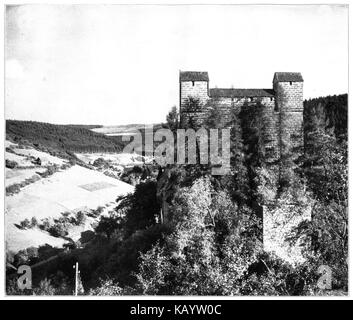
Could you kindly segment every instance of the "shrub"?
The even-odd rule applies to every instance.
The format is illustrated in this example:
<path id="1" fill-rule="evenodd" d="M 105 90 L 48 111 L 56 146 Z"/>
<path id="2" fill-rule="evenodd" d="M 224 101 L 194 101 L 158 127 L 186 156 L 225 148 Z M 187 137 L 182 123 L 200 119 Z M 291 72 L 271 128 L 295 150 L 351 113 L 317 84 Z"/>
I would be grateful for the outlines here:
<path id="1" fill-rule="evenodd" d="M 116 230 L 121 227 L 120 224 L 121 221 L 120 220 L 116 215 L 112 215 L 108 217 L 102 215 L 98 224 L 95 229 L 96 233 L 101 233 L 105 234 L 108 239 L 110 239 L 112 235 L 115 231 Z"/>
<path id="2" fill-rule="evenodd" d="M 86 215 L 93 218 L 97 218 L 104 210 L 106 208 L 103 206 L 98 206 L 97 209 L 91 209 L 89 213 Z"/>
<path id="3" fill-rule="evenodd" d="M 10 195 L 18 193 L 20 190 L 20 185 L 18 184 L 15 184 L 11 185 L 7 187 L 6 188 L 6 195 Z"/>
<path id="4" fill-rule="evenodd" d="M 20 222 L 20 224 L 21 228 L 26 229 L 30 228 L 31 227 L 31 223 L 29 219 L 26 218 L 26 219 Z"/>
<path id="5" fill-rule="evenodd" d="M 45 178 L 52 175 L 59 170 L 59 167 L 56 165 L 51 165 L 53 166 L 48 166 L 46 171 L 44 172 L 39 173 L 41 172 L 38 172 L 38 174 L 43 178 Z"/>
<path id="6" fill-rule="evenodd" d="M 11 268 L 11 267 L 14 263 L 15 252 L 14 252 L 10 250 L 9 250 L 7 251 L 6 252 L 6 266 Z"/>
<path id="7" fill-rule="evenodd" d="M 45 278 L 39 283 L 38 287 L 33 290 L 34 295 L 43 295 L 47 296 L 54 295 L 56 294 L 56 290 L 53 286 L 50 280 L 46 278 Z"/>
<path id="8" fill-rule="evenodd" d="M 48 218 L 43 219 L 41 220 L 41 224 L 39 225 L 40 229 L 41 229 L 45 231 L 49 231 L 49 230 L 51 226 L 50 222 Z"/>
<path id="9" fill-rule="evenodd" d="M 77 246 L 75 242 L 70 242 L 68 243 L 64 243 L 63 246 L 64 248 L 69 250 L 73 250 L 77 248 Z"/>
<path id="10" fill-rule="evenodd" d="M 12 169 L 16 168 L 18 166 L 17 162 L 6 159 L 5 164 L 6 167 Z"/>
<path id="11" fill-rule="evenodd" d="M 92 231 L 90 230 L 86 230 L 88 231 L 81 232 L 81 243 L 86 243 L 90 241 L 95 237 L 95 233 Z"/>
<path id="12" fill-rule="evenodd" d="M 86 218 L 86 216 L 84 212 L 80 211 L 79 210 L 76 214 L 76 225 L 79 225 L 83 224 Z"/>
<path id="13" fill-rule="evenodd" d="M 41 166 L 42 163 L 40 158 L 39 157 L 37 158 L 31 162 L 33 163 L 33 164 Z"/>
<path id="14" fill-rule="evenodd" d="M 105 280 L 100 279 L 100 284 L 99 286 L 95 288 L 90 290 L 88 294 L 90 295 L 105 296 L 119 296 L 124 295 L 124 289 L 117 284 L 112 281 L 111 279 Z"/>
<path id="15" fill-rule="evenodd" d="M 109 164 L 107 160 L 106 162 L 106 160 L 102 158 L 100 158 L 96 159 L 93 163 L 93 166 L 100 168 L 109 168 Z"/>
<path id="16" fill-rule="evenodd" d="M 64 211 L 66 212 L 62 212 L 61 214 L 63 217 L 67 217 L 72 213 L 69 211 Z"/>
<path id="17" fill-rule="evenodd" d="M 38 226 L 38 219 L 37 221 L 36 217 L 33 217 L 31 218 L 30 227 L 33 228 Z"/>
<path id="18" fill-rule="evenodd" d="M 24 264 L 28 264 L 29 259 L 28 254 L 26 250 L 20 250 L 14 257 L 14 264 L 16 267 Z"/>
<path id="19" fill-rule="evenodd" d="M 60 218 L 53 220 L 56 222 L 54 223 L 66 224 L 70 223 L 71 219 L 67 216 L 61 216 L 63 217 L 58 217 Z"/>
<path id="20" fill-rule="evenodd" d="M 38 253 L 39 255 L 41 260 L 45 260 L 51 257 L 59 254 L 63 250 L 60 248 L 56 248 L 51 246 L 47 244 L 41 246 L 40 245 L 38 249 Z"/>
<path id="21" fill-rule="evenodd" d="M 67 235 L 68 234 L 66 225 L 62 223 L 58 222 L 51 226 L 50 227 L 48 231 L 52 236 L 57 237 L 63 237 Z"/>
<path id="22" fill-rule="evenodd" d="M 96 210 L 97 213 L 101 214 L 103 212 L 104 208 L 104 206 L 98 206 Z"/>
<path id="23" fill-rule="evenodd" d="M 29 247 L 29 248 L 22 250 L 21 250 L 14 256 L 13 261 L 13 262 L 15 266 L 19 266 L 25 264 L 32 264 L 37 262 L 38 260 L 39 255 L 38 252 L 38 248 L 33 247 Z"/>
<path id="24" fill-rule="evenodd" d="M 39 254 L 38 248 L 31 246 L 33 247 L 30 247 L 26 249 L 28 258 L 30 259 L 32 263 L 37 261 L 35 260 L 38 260 Z"/>

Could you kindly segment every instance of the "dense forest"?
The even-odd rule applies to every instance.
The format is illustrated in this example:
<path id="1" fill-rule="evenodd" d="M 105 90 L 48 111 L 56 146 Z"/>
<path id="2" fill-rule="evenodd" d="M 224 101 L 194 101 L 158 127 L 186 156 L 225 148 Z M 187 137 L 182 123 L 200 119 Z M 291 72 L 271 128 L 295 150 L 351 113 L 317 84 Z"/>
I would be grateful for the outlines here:
<path id="1" fill-rule="evenodd" d="M 19 292 L 11 278 L 7 283 L 7 294 L 72 294 L 73 288 L 72 266 L 77 260 L 80 266 L 82 285 L 81 294 L 100 295 L 130 295 L 134 294 L 163 295 L 309 295 L 346 294 L 348 287 L 348 230 L 347 107 L 347 94 L 313 99 L 304 102 L 304 128 L 305 144 L 302 156 L 294 160 L 289 156 L 281 160 L 289 168 L 279 182 L 271 180 L 271 167 L 264 162 L 257 133 L 262 123 L 255 121 L 246 129 L 252 131 L 250 137 L 240 123 L 233 118 L 231 137 L 231 156 L 232 176 L 211 176 L 208 165 L 169 165 L 156 178 L 137 185 L 134 193 L 118 199 L 115 212 L 107 217 L 102 217 L 96 226 L 94 238 L 83 247 L 62 255 L 54 262 L 41 267 L 40 278 L 34 280 L 35 288 L 30 292 Z M 303 236 L 310 240 L 310 250 L 304 252 L 306 259 L 305 263 L 294 266 L 264 251 L 262 245 L 262 218 L 256 205 L 267 194 L 274 194 L 279 203 L 289 198 L 296 201 L 300 207 L 312 203 L 312 220 L 303 222 L 293 230 L 293 239 Z M 328 291 L 319 286 L 320 268 L 324 265 L 332 270 L 332 285 Z M 174 107 L 167 117 L 167 126 L 174 132 L 178 125 L 177 111 Z M 161 221 L 161 194 L 166 195 L 169 215 L 168 221 Z M 215 128 L 219 115 L 214 109 L 206 123 L 209 128 Z M 22 253 L 22 260 L 41 259 L 38 254 L 34 257 L 27 253 Z M 245 113 L 243 121 L 247 121 L 251 115 Z M 243 132 L 241 139 L 238 132 Z"/>
<path id="2" fill-rule="evenodd" d="M 118 152 L 122 151 L 125 144 L 121 141 L 120 137 L 109 137 L 102 134 L 93 132 L 90 129 L 98 126 L 76 125 L 60 125 L 31 121 L 6 120 L 6 137 L 15 142 L 28 142 L 36 146 L 46 147 L 47 148 L 58 151 L 79 152 Z"/>
<path id="3" fill-rule="evenodd" d="M 101 125 L 58 125 L 47 123 L 32 121 L 28 121 L 6 120 L 6 134 L 7 138 L 15 142 L 29 143 L 36 147 L 55 154 L 60 154 L 63 156 L 72 155 L 73 152 L 86 152 L 90 153 L 99 152 L 122 152 L 124 147 L 130 142 L 122 141 L 122 136 L 110 136 L 92 131 L 93 128 L 101 128 Z M 153 127 L 154 132 L 161 128 L 164 124 L 158 124 Z M 142 141 L 144 141 L 144 130 L 140 129 L 142 137 Z M 133 127 L 136 125 L 127 125 Z M 135 150 L 139 152 L 144 150 Z"/>
<path id="4" fill-rule="evenodd" d="M 334 128 L 335 137 L 340 138 L 338 137 L 348 138 L 344 136 L 347 135 L 348 115 L 348 94 L 343 94 L 341 95 L 336 95 L 306 100 L 304 102 L 304 126 L 305 137 L 307 138 L 310 131 L 310 126 L 312 122 L 312 118 L 315 113 L 320 119 L 325 119 L 325 126 L 328 128 Z"/>

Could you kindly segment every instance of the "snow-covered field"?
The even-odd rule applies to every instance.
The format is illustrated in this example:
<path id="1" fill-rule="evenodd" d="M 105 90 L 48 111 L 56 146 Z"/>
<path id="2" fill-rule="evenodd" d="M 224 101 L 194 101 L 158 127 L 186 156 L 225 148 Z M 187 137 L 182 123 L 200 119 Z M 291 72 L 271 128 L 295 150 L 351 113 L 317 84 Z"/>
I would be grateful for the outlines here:
<path id="1" fill-rule="evenodd" d="M 5 203 L 5 219 L 6 241 L 7 249 L 16 252 L 27 247 L 48 244 L 52 246 L 61 247 L 65 240 L 51 236 L 47 233 L 36 228 L 23 230 L 16 227 L 21 221 L 35 217 L 39 220 L 46 218 L 56 218 L 61 216 L 61 213 L 68 211 L 76 211 L 79 209 L 96 209 L 100 206 L 106 206 L 105 211 L 111 209 L 116 205 L 115 201 L 119 195 L 126 194 L 133 191 L 134 187 L 128 184 L 113 178 L 109 177 L 98 171 L 92 170 L 75 165 L 67 169 L 59 171 L 46 178 L 42 178 L 22 188 L 19 193 L 10 196 L 6 196 Z M 23 181 L 27 177 L 31 177 L 45 168 L 37 167 L 39 168 L 13 169 L 6 168 L 5 177 L 5 182 L 6 186 Z M 20 152 L 26 156 L 40 157 L 42 161 L 46 161 L 51 163 L 62 164 L 64 160 L 33 149 L 18 149 L 17 146 L 7 142 L 7 146 L 11 145 L 11 149 Z M 13 160 L 24 160 L 17 157 L 16 155 L 9 153 L 8 157 Z"/>

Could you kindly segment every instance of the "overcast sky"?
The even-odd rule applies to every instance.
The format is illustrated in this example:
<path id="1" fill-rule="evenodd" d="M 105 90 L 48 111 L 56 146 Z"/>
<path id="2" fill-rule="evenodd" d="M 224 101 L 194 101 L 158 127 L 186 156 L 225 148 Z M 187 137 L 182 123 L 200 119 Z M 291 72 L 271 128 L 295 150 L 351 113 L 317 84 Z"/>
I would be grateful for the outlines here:
<path id="1" fill-rule="evenodd" d="M 178 70 L 209 71 L 210 87 L 261 88 L 272 88 L 273 73 L 277 71 L 298 71 L 304 75 L 304 98 L 344 93 L 348 92 L 348 8 L 343 6 L 162 6 L 76 5 L 24 5 L 7 7 L 6 16 L 6 64 L 5 85 L 6 95 L 5 118 L 10 119 L 31 120 L 55 123 L 100 124 L 154 123 L 163 121 L 168 110 L 174 105 L 178 105 Z"/>

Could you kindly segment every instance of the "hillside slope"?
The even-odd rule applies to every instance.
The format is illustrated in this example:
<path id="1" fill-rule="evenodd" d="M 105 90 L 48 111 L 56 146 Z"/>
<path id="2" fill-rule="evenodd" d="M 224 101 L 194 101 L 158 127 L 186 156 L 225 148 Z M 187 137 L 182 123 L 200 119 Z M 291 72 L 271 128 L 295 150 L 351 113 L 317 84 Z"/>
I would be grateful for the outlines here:
<path id="1" fill-rule="evenodd" d="M 7 166 L 5 182 L 7 187 L 20 184 L 22 186 L 14 193 L 5 197 L 5 215 L 6 249 L 15 253 L 29 247 L 36 247 L 47 244 L 54 247 L 60 247 L 70 239 L 77 241 L 80 237 L 82 232 L 91 229 L 95 219 L 88 217 L 86 223 L 71 229 L 67 237 L 56 237 L 38 227 L 22 228 L 21 224 L 25 220 L 32 221 L 32 217 L 39 222 L 47 219 L 54 221 L 62 217 L 64 213 L 73 215 L 80 211 L 89 213 L 99 207 L 103 208 L 99 214 L 104 214 L 115 207 L 117 197 L 133 191 L 134 187 L 116 179 L 109 177 L 98 171 L 89 169 L 76 165 L 69 166 L 66 161 L 29 147 L 21 148 L 16 144 L 6 141 L 7 152 L 5 154 L 6 160 L 16 162 L 17 166 Z M 51 165 L 61 165 L 58 170 L 47 176 L 40 175 Z M 35 165 L 31 162 L 38 156 L 42 161 L 42 165 Z"/>
<path id="2" fill-rule="evenodd" d="M 94 132 L 86 126 L 72 125 L 60 125 L 31 121 L 6 120 L 6 134 L 8 139 L 17 142 L 26 141 L 34 145 L 49 148 L 56 151 L 73 152 L 97 152 L 101 151 L 110 152 L 118 152 L 122 150 L 124 145 L 117 137 L 109 137 L 103 134 Z"/>

